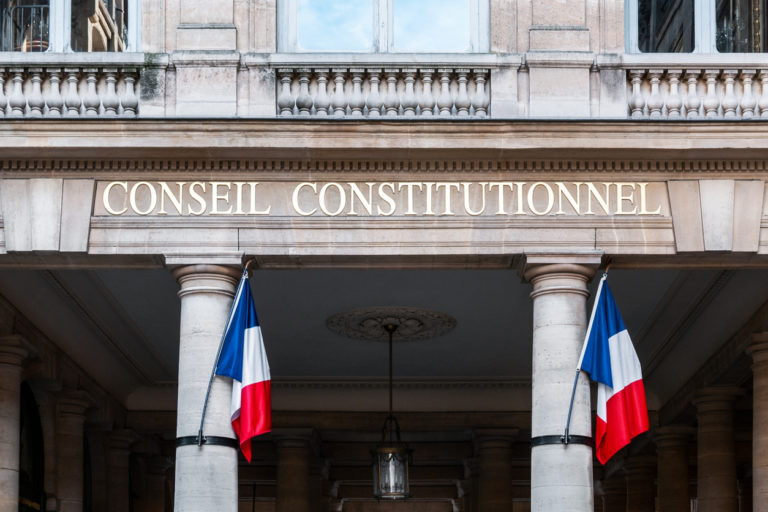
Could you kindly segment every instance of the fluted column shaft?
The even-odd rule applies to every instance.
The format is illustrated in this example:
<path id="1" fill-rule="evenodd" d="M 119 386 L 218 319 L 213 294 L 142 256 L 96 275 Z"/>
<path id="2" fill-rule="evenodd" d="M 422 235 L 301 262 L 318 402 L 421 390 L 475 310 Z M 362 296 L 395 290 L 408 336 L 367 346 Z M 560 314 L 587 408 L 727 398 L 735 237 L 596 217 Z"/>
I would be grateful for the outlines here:
<path id="1" fill-rule="evenodd" d="M 575 369 L 583 342 L 586 325 L 587 282 L 593 275 L 593 269 L 582 265 L 564 263 L 536 265 L 528 269 L 524 276 L 534 285 L 531 295 L 533 302 L 532 421 L 532 437 L 557 435 L 562 434 L 568 409 Z M 533 447 L 531 457 L 531 512 L 565 511 L 584 512 L 593 511 L 592 447 L 581 444 L 547 444 Z M 572 435 L 591 436 L 589 381 L 582 376 L 577 387 L 570 429 Z"/>
<path id="2" fill-rule="evenodd" d="M 698 461 L 697 488 L 697 512 L 738 512 L 737 482 L 733 425 L 733 402 L 742 392 L 738 388 L 726 387 L 710 387 L 700 390 L 694 403 L 697 407 L 698 419 L 697 457 Z"/>
<path id="3" fill-rule="evenodd" d="M 85 412 L 90 404 L 78 393 L 69 393 L 59 398 L 57 402 L 57 429 L 56 433 L 57 455 L 57 495 L 59 502 L 58 512 L 82 512 L 84 501 L 84 476 L 83 472 L 84 462 L 84 434 Z"/>
<path id="4" fill-rule="evenodd" d="M 690 512 L 690 505 L 688 461 L 687 447 L 691 436 L 694 432 L 693 428 L 671 425 L 657 428 L 654 434 L 654 438 L 657 448 L 657 482 L 658 512 Z"/>
<path id="5" fill-rule="evenodd" d="M 278 460 L 277 473 L 276 512 L 309 512 L 311 503 L 310 496 L 310 432 L 294 434 L 277 432 L 277 454 Z"/>
<path id="6" fill-rule="evenodd" d="M 0 512 L 18 512 L 19 483 L 20 421 L 20 393 L 22 364 L 27 355 L 27 351 L 21 338 L 17 336 L 5 336 L 0 339 Z"/>
<path id="7" fill-rule="evenodd" d="M 478 509 L 487 512 L 509 512 L 513 506 L 512 465 L 512 443 L 515 432 L 489 430 L 476 430 L 477 438 L 476 442 L 479 464 L 478 497 Z"/>
<path id="8" fill-rule="evenodd" d="M 768 430 L 766 426 L 768 422 L 768 331 L 753 335 L 753 339 L 747 353 L 753 358 L 753 411 L 752 448 L 752 494 L 753 512 L 768 512 Z"/>
<path id="9" fill-rule="evenodd" d="M 654 480 L 656 471 L 656 461 L 654 457 L 650 456 L 637 456 L 629 459 L 625 465 L 627 485 L 627 505 L 626 512 L 654 512 L 656 492 L 654 484 Z"/>
<path id="10" fill-rule="evenodd" d="M 212 370 L 221 336 L 227 320 L 240 272 L 233 268 L 213 265 L 192 265 L 178 268 L 173 272 L 180 285 L 181 312 L 177 420 L 177 437 L 197 435 L 209 377 Z M 176 447 L 175 488 L 174 508 L 176 512 L 235 512 L 237 508 L 237 450 L 231 447 L 216 445 L 188 445 Z M 204 427 L 204 435 L 235 438 L 230 421 L 231 381 L 216 377 L 211 391 Z"/>

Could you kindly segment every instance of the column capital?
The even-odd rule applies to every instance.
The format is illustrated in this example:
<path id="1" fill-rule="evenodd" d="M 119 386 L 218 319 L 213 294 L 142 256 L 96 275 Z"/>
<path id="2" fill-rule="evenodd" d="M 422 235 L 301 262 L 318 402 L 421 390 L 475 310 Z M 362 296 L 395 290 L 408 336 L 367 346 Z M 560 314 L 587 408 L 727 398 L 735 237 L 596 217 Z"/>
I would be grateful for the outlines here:
<path id="1" fill-rule="evenodd" d="M 768 362 L 768 332 L 761 332 L 759 333 L 755 333 L 751 336 L 751 340 L 745 352 L 750 356 L 751 356 L 754 362 L 753 368 L 759 365 L 762 365 Z"/>
<path id="2" fill-rule="evenodd" d="M 92 406 L 93 401 L 89 394 L 80 390 L 76 391 L 68 390 L 62 392 L 57 395 L 56 408 L 59 416 L 78 417 L 85 418 L 85 412 Z"/>
<path id="3" fill-rule="evenodd" d="M 679 446 L 686 446 L 695 432 L 695 428 L 684 425 L 666 425 L 654 429 L 652 435 L 654 441 L 658 448 L 662 449 L 663 448 Z"/>
<path id="4" fill-rule="evenodd" d="M 526 281 L 532 281 L 542 275 L 552 273 L 574 273 L 583 275 L 589 280 L 601 263 L 603 253 L 591 251 L 588 252 L 569 253 L 533 252 L 525 253 L 523 261 L 520 269 L 520 273 Z"/>
<path id="5" fill-rule="evenodd" d="M 309 447 L 314 450 L 317 446 L 318 441 L 318 433 L 314 428 L 308 427 L 290 427 L 288 428 L 278 428 L 272 430 L 270 435 L 276 444 L 281 447 Z"/>
<path id="6" fill-rule="evenodd" d="M 744 390 L 735 386 L 709 386 L 698 390 L 693 403 L 697 408 L 700 413 L 732 410 L 733 402 L 739 397 L 744 394 Z"/>
<path id="7" fill-rule="evenodd" d="M 472 430 L 473 440 L 477 450 L 499 448 L 505 449 L 510 448 L 517 438 L 519 431 L 517 428 L 481 428 Z"/>
<path id="8" fill-rule="evenodd" d="M 0 364 L 4 365 L 21 366 L 23 363 L 33 352 L 31 345 L 27 342 L 25 338 L 19 335 L 7 335 L 5 336 L 0 336 Z"/>
<path id="9" fill-rule="evenodd" d="M 204 293 L 222 294 L 231 297 L 234 295 L 234 288 L 242 274 L 242 270 L 235 267 L 217 265 L 202 264 L 198 265 L 190 265 L 179 267 L 173 269 L 173 274 L 181 286 L 177 296 L 182 297 L 193 294 Z"/>

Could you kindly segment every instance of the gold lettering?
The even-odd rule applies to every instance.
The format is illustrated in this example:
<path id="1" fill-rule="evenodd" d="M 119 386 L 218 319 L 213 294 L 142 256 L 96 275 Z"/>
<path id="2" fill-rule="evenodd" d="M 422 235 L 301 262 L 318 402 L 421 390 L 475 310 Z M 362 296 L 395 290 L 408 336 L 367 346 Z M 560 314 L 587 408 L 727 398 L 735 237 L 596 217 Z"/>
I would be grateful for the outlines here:
<path id="1" fill-rule="evenodd" d="M 561 215 L 565 214 L 563 207 L 563 197 L 565 197 L 578 216 L 580 213 L 580 185 L 583 183 L 577 182 L 572 183 L 576 186 L 576 195 L 575 199 L 563 182 L 557 182 L 556 185 L 558 189 L 558 202 L 559 208 L 556 214 Z"/>
<path id="2" fill-rule="evenodd" d="M 550 213 L 554 205 L 554 194 L 550 185 L 543 182 L 536 182 L 529 188 L 527 196 L 529 210 L 535 215 L 541 216 Z M 544 187 L 547 193 L 547 205 L 546 210 L 540 211 L 535 208 L 534 195 L 537 187 L 540 186 Z"/>
<path id="3" fill-rule="evenodd" d="M 647 201 L 646 188 L 649 183 L 638 183 L 640 190 L 640 208 L 639 215 L 659 215 L 661 212 L 661 205 L 654 211 L 648 211 L 647 206 Z"/>
<path id="4" fill-rule="evenodd" d="M 305 183 L 301 183 L 295 187 L 292 196 L 292 204 L 295 211 L 299 214 L 303 216 L 309 216 L 315 213 L 318 210 L 315 208 L 310 211 L 306 211 L 302 209 L 299 205 L 299 194 L 302 188 L 307 187 L 311 188 L 316 195 L 317 191 L 316 183 L 303 182 Z"/>
<path id="5" fill-rule="evenodd" d="M 610 183 L 602 183 L 605 187 L 605 197 L 601 196 L 595 185 L 591 182 L 587 182 L 588 192 L 588 209 L 586 213 L 588 215 L 594 215 L 592 208 L 592 198 L 594 197 L 603 209 L 606 214 L 610 214 L 609 207 L 609 201 L 610 195 L 609 191 Z"/>
<path id="6" fill-rule="evenodd" d="M 160 209 L 157 214 L 167 214 L 165 207 L 165 198 L 168 197 L 179 215 L 181 215 L 183 210 L 182 203 L 184 182 L 175 182 L 178 186 L 178 196 L 174 196 L 172 191 L 167 183 L 168 182 L 159 182 L 161 188 L 160 197 Z"/>
<path id="7" fill-rule="evenodd" d="M 622 183 L 618 182 L 615 183 L 617 190 L 617 196 L 616 215 L 629 215 L 636 214 L 637 210 L 637 207 L 634 202 L 635 183 Z M 624 211 L 623 206 L 623 201 L 627 201 L 634 206 L 631 211 Z M 625 195 L 623 191 L 624 188 L 630 188 L 632 192 L 628 195 Z"/>
<path id="8" fill-rule="evenodd" d="M 329 182 L 320 189 L 319 200 L 320 209 L 327 215 L 334 216 L 340 215 L 346 205 L 346 195 L 341 185 L 335 182 Z M 326 199 L 327 190 L 331 187 L 335 188 L 338 192 L 339 196 L 339 207 L 333 212 L 327 208 Z"/>
<path id="9" fill-rule="evenodd" d="M 455 187 L 456 191 L 460 191 L 460 183 L 441 182 L 436 184 L 436 189 L 440 189 L 442 186 L 445 190 L 445 207 L 444 211 L 441 215 L 456 215 L 452 212 L 451 203 L 451 188 Z"/>
<path id="10" fill-rule="evenodd" d="M 425 215 L 436 215 L 432 209 L 433 203 L 432 190 L 435 183 L 433 182 L 425 182 L 424 184 L 426 188 L 425 194 L 426 198 L 426 202 Z"/>
<path id="11" fill-rule="evenodd" d="M 219 211 L 219 201 L 226 201 L 229 205 L 229 192 L 231 188 L 231 183 L 227 182 L 211 182 L 212 194 L 212 201 L 210 215 L 227 215 L 232 213 L 232 208 L 231 203 L 226 211 Z M 226 191 L 223 195 L 218 190 L 222 187 L 226 187 Z"/>
<path id="12" fill-rule="evenodd" d="M 138 182 L 133 185 L 130 192 L 130 204 L 133 211 L 141 216 L 147 215 L 155 209 L 157 200 L 157 195 L 153 186 L 148 182 L 141 181 L 143 182 Z M 136 199 L 138 189 L 143 186 L 149 190 L 149 207 L 143 210 L 140 210 Z"/>
<path id="13" fill-rule="evenodd" d="M 205 194 L 207 186 L 205 182 L 194 182 L 190 185 L 189 189 L 190 197 L 197 202 L 199 206 L 199 210 L 193 211 L 191 204 L 188 207 L 188 214 L 198 216 L 204 214 L 207 208 L 206 202 L 204 198 L 198 193 L 194 190 L 197 187 L 201 188 L 201 192 Z"/>
<path id="14" fill-rule="evenodd" d="M 245 182 L 233 182 L 236 187 L 236 205 L 234 213 L 236 215 L 243 215 L 246 213 L 242 210 L 243 202 L 243 187 L 245 184 Z"/>
<path id="15" fill-rule="evenodd" d="M 379 215 L 389 216 L 393 215 L 396 209 L 396 204 L 394 199 L 391 195 L 384 192 L 384 187 L 388 187 L 393 194 L 395 189 L 394 183 L 380 183 L 378 189 L 378 193 L 379 197 L 385 201 L 390 208 L 389 211 L 385 213 L 382 209 L 381 206 L 377 206 L 377 211 Z"/>
<path id="16" fill-rule="evenodd" d="M 263 210 L 256 210 L 256 186 L 260 183 L 256 182 L 248 182 L 250 189 L 250 208 L 249 215 L 268 215 L 271 210 L 271 205 L 269 205 Z"/>
<path id="17" fill-rule="evenodd" d="M 504 208 L 504 186 L 508 187 L 511 193 L 513 190 L 514 184 L 511 182 L 498 182 L 494 183 L 489 183 L 489 191 L 492 191 L 494 187 L 498 187 L 498 207 L 496 215 L 505 215 L 507 214 Z"/>
<path id="18" fill-rule="evenodd" d="M 107 212 L 112 215 L 121 215 L 125 213 L 128 209 L 128 207 L 124 207 L 123 209 L 119 210 L 112 208 L 110 202 L 110 193 L 112 188 L 116 186 L 121 187 L 127 195 L 128 189 L 128 182 L 110 182 L 105 188 L 103 194 L 103 201 L 104 207 Z"/>
<path id="19" fill-rule="evenodd" d="M 518 205 L 516 213 L 518 215 L 526 215 L 524 208 L 524 199 L 523 188 L 526 182 L 515 182 L 517 189 L 517 201 Z"/>
<path id="20" fill-rule="evenodd" d="M 357 198 L 360 202 L 362 206 L 367 212 L 368 216 L 372 216 L 372 192 L 374 183 L 369 182 L 365 184 L 368 186 L 368 194 L 367 199 L 364 195 L 356 183 L 349 183 L 351 193 L 349 215 L 357 215 L 354 209 L 354 199 Z"/>
<path id="21" fill-rule="evenodd" d="M 404 215 L 416 215 L 416 213 L 413 209 L 414 204 L 413 199 L 413 188 L 418 187 L 420 192 L 423 187 L 421 183 L 413 182 L 403 182 L 399 184 L 398 191 L 402 190 L 403 186 L 407 188 L 407 209 Z"/>
<path id="22" fill-rule="evenodd" d="M 471 183 L 467 182 L 461 182 L 464 189 L 464 208 L 466 213 L 472 216 L 477 216 L 482 214 L 485 210 L 486 206 L 486 202 L 485 195 L 486 191 L 485 188 L 487 184 L 486 182 L 481 182 L 477 184 L 481 187 L 481 199 L 482 197 L 481 207 L 479 211 L 472 211 L 470 204 L 470 187 Z"/>

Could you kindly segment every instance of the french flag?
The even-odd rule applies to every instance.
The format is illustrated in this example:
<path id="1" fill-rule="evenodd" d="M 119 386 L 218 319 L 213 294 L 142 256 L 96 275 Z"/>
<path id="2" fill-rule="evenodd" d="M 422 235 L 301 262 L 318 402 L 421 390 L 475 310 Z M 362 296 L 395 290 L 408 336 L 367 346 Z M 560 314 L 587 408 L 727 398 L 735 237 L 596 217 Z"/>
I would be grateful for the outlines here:
<path id="1" fill-rule="evenodd" d="M 232 378 L 233 382 L 231 405 L 231 415 L 232 427 L 238 438 L 243 455 L 250 462 L 252 457 L 251 438 L 271 431 L 271 380 L 270 371 L 246 269 L 238 286 L 231 314 L 227 324 L 220 356 L 215 374 Z"/>
<path id="2" fill-rule="evenodd" d="M 648 430 L 649 426 L 645 394 L 640 364 L 629 335 L 607 283 L 605 274 L 600 281 L 581 356 L 579 368 L 589 373 L 591 379 L 598 383 L 596 431 L 596 454 L 599 461 L 604 464 L 634 437 Z"/>

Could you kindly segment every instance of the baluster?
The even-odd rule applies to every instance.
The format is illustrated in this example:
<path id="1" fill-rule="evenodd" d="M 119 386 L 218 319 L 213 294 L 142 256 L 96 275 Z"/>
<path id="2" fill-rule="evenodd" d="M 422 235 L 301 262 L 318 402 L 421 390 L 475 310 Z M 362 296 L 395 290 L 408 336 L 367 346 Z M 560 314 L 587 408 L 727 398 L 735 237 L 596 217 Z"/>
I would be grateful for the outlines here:
<path id="1" fill-rule="evenodd" d="M 415 92 L 414 84 L 415 80 L 416 69 L 403 69 L 405 88 L 402 100 L 403 111 L 403 115 L 409 117 L 415 116 L 416 112 L 416 108 L 418 105 L 418 101 Z"/>
<path id="2" fill-rule="evenodd" d="M 327 88 L 328 75 L 329 69 L 317 69 L 316 71 L 318 88 L 314 103 L 317 117 L 318 116 L 324 117 L 328 115 L 330 104 L 330 96 L 328 95 Z"/>
<path id="3" fill-rule="evenodd" d="M 669 83 L 669 93 L 666 104 L 668 117 L 673 118 L 679 118 L 681 115 L 681 111 L 683 103 L 683 100 L 679 90 L 680 78 L 683 70 L 667 70 L 667 79 Z"/>
<path id="4" fill-rule="evenodd" d="M 86 75 L 86 80 L 87 88 L 83 100 L 83 104 L 86 109 L 85 115 L 89 117 L 94 117 L 99 115 L 100 99 L 96 88 L 97 82 L 97 69 L 83 69 L 83 71 Z"/>
<path id="5" fill-rule="evenodd" d="M 753 69 L 749 70 L 745 69 L 741 71 L 741 76 L 743 88 L 742 98 L 740 104 L 742 117 L 746 119 L 754 117 L 755 113 L 755 106 L 757 105 L 757 101 L 753 93 L 752 86 L 753 88 L 753 78 L 757 71 Z"/>
<path id="6" fill-rule="evenodd" d="M 381 108 L 383 104 L 383 99 L 380 93 L 380 77 L 381 69 L 369 69 L 369 77 L 370 89 L 368 97 L 366 99 L 366 104 L 368 111 L 368 117 L 380 117 L 381 112 Z"/>
<path id="7" fill-rule="evenodd" d="M 734 85 L 737 74 L 737 70 L 724 70 L 722 74 L 725 84 L 724 88 L 725 90 L 722 102 L 723 111 L 724 117 L 729 118 L 736 117 L 736 110 L 738 106 L 738 101 L 735 94 Z"/>
<path id="8" fill-rule="evenodd" d="M 280 82 L 281 86 L 277 101 L 280 116 L 289 116 L 293 115 L 295 103 L 295 99 L 291 90 L 292 78 L 293 80 L 292 69 L 278 69 L 278 74 L 280 77 Z"/>
<path id="9" fill-rule="evenodd" d="M 664 70 L 652 69 L 648 71 L 648 75 L 651 87 L 651 91 L 647 103 L 648 111 L 650 118 L 660 118 L 662 114 L 662 110 L 664 103 L 664 101 L 660 91 L 660 78 Z"/>
<path id="10" fill-rule="evenodd" d="M 644 115 L 645 100 L 642 94 L 641 87 L 642 79 L 646 71 L 643 70 L 632 69 L 630 73 L 632 88 L 632 94 L 630 98 L 630 114 L 631 118 L 642 118 Z"/>
<path id="11" fill-rule="evenodd" d="M 475 80 L 475 94 L 472 103 L 476 117 L 486 117 L 488 113 L 488 106 L 490 101 L 490 97 L 486 92 L 486 76 L 489 70 L 483 69 L 477 69 L 474 74 Z"/>
<path id="12" fill-rule="evenodd" d="M 63 98 L 61 94 L 60 86 L 61 82 L 60 69 L 48 69 L 49 81 L 49 91 L 45 100 L 48 116 L 53 117 L 62 117 Z"/>
<path id="13" fill-rule="evenodd" d="M 80 115 L 81 104 L 81 100 L 78 89 L 79 85 L 79 69 L 66 69 L 64 70 L 67 75 L 67 92 L 64 100 L 67 111 L 67 116 L 76 117 Z"/>
<path id="14" fill-rule="evenodd" d="M 299 92 L 296 101 L 296 106 L 298 107 L 300 116 L 307 116 L 311 115 L 311 110 L 313 105 L 313 101 L 309 89 L 309 85 L 311 73 L 310 69 L 303 68 L 298 70 L 299 78 Z"/>
<path id="15" fill-rule="evenodd" d="M 760 70 L 761 92 L 761 96 L 759 100 L 758 106 L 761 118 L 768 118 L 768 70 Z"/>
<path id="16" fill-rule="evenodd" d="M 718 109 L 721 104 L 716 92 L 716 87 L 717 79 L 720 74 L 719 70 L 705 70 L 704 74 L 706 81 L 707 92 L 703 104 L 706 118 L 714 118 L 718 117 Z"/>
<path id="17" fill-rule="evenodd" d="M 687 118 L 695 118 L 699 116 L 699 109 L 701 104 L 701 100 L 699 97 L 697 88 L 698 86 L 698 79 L 701 72 L 700 70 L 687 70 L 685 76 L 687 83 L 687 93 L 685 100 L 686 114 Z"/>
<path id="18" fill-rule="evenodd" d="M 387 91 L 384 99 L 385 115 L 389 117 L 393 117 L 399 115 L 399 97 L 397 91 L 398 70 L 394 69 L 385 69 L 384 72 L 387 83 Z"/>
<path id="19" fill-rule="evenodd" d="M 362 92 L 362 86 L 364 71 L 363 69 L 350 69 L 352 76 L 352 94 L 349 101 L 351 110 L 351 115 L 354 117 L 363 117 L 363 110 L 365 106 L 365 99 Z"/>
<path id="20" fill-rule="evenodd" d="M 30 81 L 29 93 L 27 97 L 27 101 L 29 108 L 29 117 L 42 117 L 43 113 L 43 109 L 45 105 L 42 93 L 42 69 L 38 68 L 32 68 L 28 70 Z"/>
<path id="21" fill-rule="evenodd" d="M 421 116 L 433 116 L 434 106 L 436 101 L 434 97 L 432 89 L 433 85 L 433 80 L 432 76 L 435 71 L 432 69 L 421 69 L 422 94 L 419 99 L 419 104 Z"/>
<path id="22" fill-rule="evenodd" d="M 0 68 L 0 117 L 4 117 L 6 113 L 7 98 L 4 91 L 5 89 L 5 68 Z"/>
<path id="23" fill-rule="evenodd" d="M 467 84 L 469 69 L 457 69 L 458 93 L 455 102 L 458 116 L 464 117 L 469 115 L 470 101 L 467 88 Z"/>
<path id="24" fill-rule="evenodd" d="M 333 69 L 335 86 L 335 91 L 332 97 L 332 103 L 334 114 L 337 117 L 346 115 L 346 110 L 347 102 L 344 89 L 345 81 L 346 69 Z"/>
<path id="25" fill-rule="evenodd" d="M 9 99 L 9 104 L 12 110 L 11 112 L 12 116 L 17 117 L 24 116 L 26 108 L 26 99 L 23 90 L 23 69 L 19 68 L 14 68 L 9 71 L 14 74 L 12 79 L 13 83 L 13 89 Z"/>
<path id="26" fill-rule="evenodd" d="M 138 113 L 139 102 L 136 93 L 135 86 L 136 76 L 135 78 L 136 69 L 123 69 L 125 88 L 121 103 L 123 110 L 123 115 L 126 117 L 136 117 Z"/>
<path id="27" fill-rule="evenodd" d="M 439 96 L 437 99 L 437 103 L 439 110 L 439 115 L 443 117 L 448 117 L 452 115 L 453 100 L 451 96 L 450 87 L 450 83 L 452 72 L 450 69 L 439 69 L 438 71 L 440 78 L 441 91 Z"/>
<path id="28" fill-rule="evenodd" d="M 117 73 L 117 69 L 108 69 L 110 68 L 102 70 L 105 74 L 106 87 L 106 91 L 103 97 L 102 101 L 104 108 L 104 115 L 107 117 L 113 117 L 117 116 L 119 107 L 119 100 L 116 91 Z"/>

